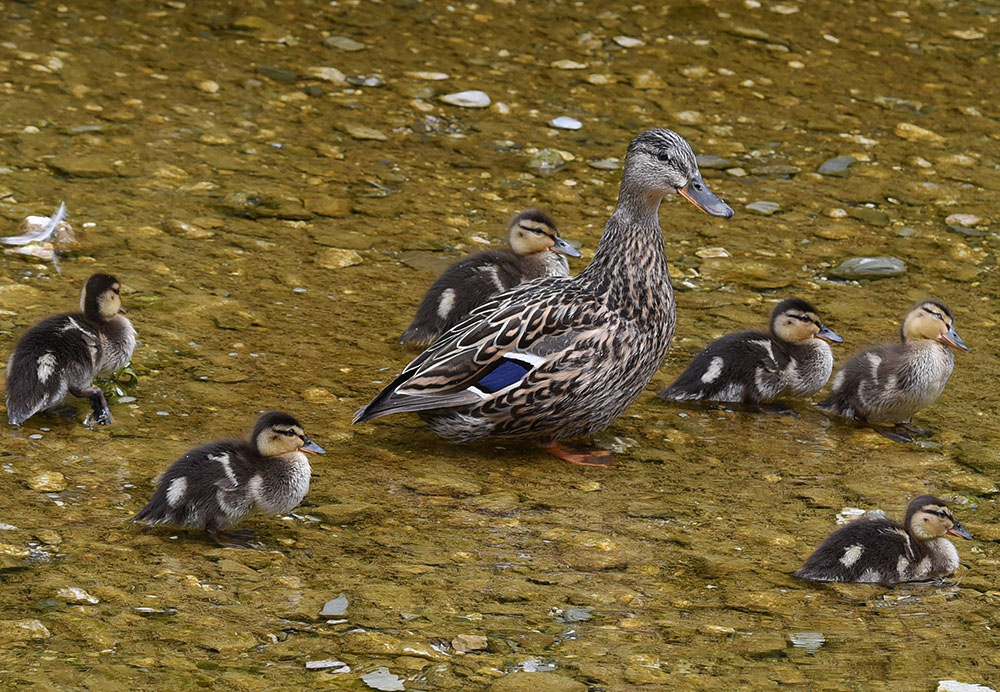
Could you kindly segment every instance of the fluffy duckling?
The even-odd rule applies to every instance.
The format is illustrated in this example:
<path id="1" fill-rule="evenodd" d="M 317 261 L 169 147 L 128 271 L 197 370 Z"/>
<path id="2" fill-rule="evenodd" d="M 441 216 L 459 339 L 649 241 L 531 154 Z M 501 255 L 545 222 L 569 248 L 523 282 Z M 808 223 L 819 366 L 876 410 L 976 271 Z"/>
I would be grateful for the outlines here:
<path id="1" fill-rule="evenodd" d="M 32 327 L 20 338 L 8 362 L 6 378 L 6 405 L 10 424 L 17 426 L 39 411 L 58 405 L 70 394 L 90 400 L 92 411 L 87 417 L 85 424 L 92 420 L 101 426 L 113 423 L 111 413 L 101 389 L 92 385 L 93 378 L 100 373 L 113 373 L 129 363 L 136 344 L 136 333 L 129 320 L 121 314 L 126 312 L 121 302 L 119 281 L 112 276 L 100 273 L 91 276 L 83 288 L 80 301 L 81 313 L 68 313 L 50 317 Z"/>
<path id="2" fill-rule="evenodd" d="M 565 256 L 582 257 L 581 253 L 562 239 L 554 222 L 549 216 L 536 209 L 528 209 L 515 216 L 508 228 L 509 250 L 489 250 L 477 253 L 451 266 L 429 288 L 412 323 L 401 336 L 400 343 L 408 342 L 420 345 L 428 344 L 469 315 L 474 309 L 489 299 L 522 283 L 543 276 L 567 277 L 570 270 Z"/>
<path id="3" fill-rule="evenodd" d="M 954 357 L 951 348 L 969 350 L 954 328 L 954 319 L 946 306 L 935 300 L 927 300 L 916 305 L 905 317 L 901 330 L 901 343 L 875 347 L 852 356 L 834 377 L 831 394 L 816 406 L 822 410 L 865 423 L 880 433 L 896 441 L 912 443 L 914 436 L 928 436 L 928 432 L 909 424 L 913 415 L 939 398 L 953 369 Z"/>
<path id="4" fill-rule="evenodd" d="M 657 394 L 662 398 L 674 401 L 704 400 L 718 402 L 738 403 L 754 408 L 783 396 L 805 397 L 819 391 L 829 379 L 833 366 L 833 355 L 828 342 L 840 343 L 844 340 L 822 323 L 816 310 L 807 302 L 798 298 L 788 298 L 779 303 L 772 312 L 769 334 L 759 331 L 746 331 L 728 334 L 711 343 L 698 354 L 674 383 Z"/>
<path id="5" fill-rule="evenodd" d="M 954 517 L 944 502 L 930 495 L 923 495 L 909 502 L 903 526 L 888 518 L 856 520 L 838 529 L 825 539 L 794 575 L 805 580 L 872 583 L 888 586 L 903 582 L 924 580 L 952 575 L 959 565 L 959 557 L 955 547 L 945 536 L 952 535 L 968 539 L 973 538 Z"/>
<path id="6" fill-rule="evenodd" d="M 304 452 L 324 454 L 325 450 L 308 438 L 299 422 L 285 412 L 268 412 L 258 418 L 249 440 L 232 439 L 212 442 L 189 451 L 159 476 L 152 500 L 131 519 L 151 525 L 166 524 L 184 528 L 203 529 L 218 544 L 248 547 L 248 543 L 237 540 L 228 530 L 254 511 L 267 515 L 287 513 L 300 503 L 309 488 L 311 468 Z M 253 534 L 243 532 L 248 539 Z"/>

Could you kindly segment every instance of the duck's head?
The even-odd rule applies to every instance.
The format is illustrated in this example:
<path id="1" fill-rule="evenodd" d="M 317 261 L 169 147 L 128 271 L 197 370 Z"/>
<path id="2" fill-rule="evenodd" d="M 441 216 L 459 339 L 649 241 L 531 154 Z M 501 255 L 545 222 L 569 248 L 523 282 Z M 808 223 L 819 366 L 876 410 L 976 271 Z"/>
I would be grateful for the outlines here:
<path id="1" fill-rule="evenodd" d="M 700 173 L 693 150 L 685 139 L 669 129 L 659 128 L 644 131 L 632 140 L 629 146 L 624 164 L 622 184 L 623 191 L 630 187 L 641 194 L 656 195 L 658 199 L 669 194 L 679 194 L 704 212 L 716 216 L 727 218 L 733 216 L 733 210 L 709 190 Z"/>
<path id="2" fill-rule="evenodd" d="M 921 540 L 930 540 L 942 537 L 946 535 L 952 535 L 967 539 L 973 538 L 953 515 L 951 511 L 942 500 L 928 495 L 915 498 L 908 506 L 905 523 L 909 532 Z"/>
<path id="3" fill-rule="evenodd" d="M 120 313 L 128 312 L 122 305 L 120 294 L 120 283 L 111 275 L 99 273 L 91 276 L 85 284 L 81 292 L 80 305 L 81 311 L 90 319 L 98 322 L 102 322 L 110 320 Z"/>
<path id="4" fill-rule="evenodd" d="M 844 340 L 822 323 L 816 310 L 807 302 L 798 298 L 789 298 L 780 302 L 772 312 L 770 327 L 771 333 L 780 340 L 791 343 L 803 342 L 809 339 L 816 338 L 833 343 L 842 343 Z"/>
<path id="5" fill-rule="evenodd" d="M 293 417 L 286 413 L 280 412 L 268 412 L 261 415 L 256 422 L 251 436 L 254 444 L 259 454 L 264 457 L 273 457 L 287 454 L 297 451 L 322 454 L 326 451 L 307 437 L 300 423 Z"/>
<path id="6" fill-rule="evenodd" d="M 575 257 L 582 257 L 581 252 L 562 239 L 554 222 L 549 216 L 536 209 L 528 209 L 518 214 L 511 222 L 509 228 L 509 243 L 513 252 L 520 256 L 524 256 L 542 252 L 549 251 Z"/>
<path id="7" fill-rule="evenodd" d="M 948 308 L 941 302 L 934 300 L 927 300 L 916 305 L 907 315 L 901 328 L 901 337 L 904 342 L 909 340 L 922 339 L 938 341 L 953 348 L 969 351 L 967 346 L 954 328 L 954 319 Z"/>

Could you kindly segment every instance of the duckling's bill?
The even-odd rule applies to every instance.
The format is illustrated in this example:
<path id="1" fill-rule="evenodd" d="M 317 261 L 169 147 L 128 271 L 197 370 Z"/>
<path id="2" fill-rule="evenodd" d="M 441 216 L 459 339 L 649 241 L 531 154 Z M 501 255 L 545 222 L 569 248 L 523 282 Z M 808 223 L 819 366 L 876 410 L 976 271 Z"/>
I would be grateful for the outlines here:
<path id="1" fill-rule="evenodd" d="M 577 258 L 582 257 L 582 253 L 576 248 L 571 245 L 561 237 L 557 236 L 553 238 L 554 243 L 550 249 L 553 253 L 554 252 Z"/>
<path id="2" fill-rule="evenodd" d="M 845 340 L 823 324 L 819 324 L 819 331 L 815 336 L 820 339 L 833 343 L 841 343 Z"/>
<path id="3" fill-rule="evenodd" d="M 952 519 L 953 523 L 952 527 L 945 533 L 970 540 L 974 537 L 956 520 Z"/>
<path id="4" fill-rule="evenodd" d="M 325 454 L 325 449 L 320 446 L 308 438 L 303 436 L 303 444 L 298 449 L 303 452 L 321 454 Z"/>
<path id="5" fill-rule="evenodd" d="M 706 213 L 717 217 L 730 218 L 735 214 L 732 208 L 714 194 L 705 183 L 700 173 L 696 173 L 683 188 L 677 188 L 677 193 Z"/>
<path id="6" fill-rule="evenodd" d="M 949 346 L 956 349 L 960 349 L 968 352 L 970 350 L 954 328 L 954 326 L 950 326 L 947 332 L 938 337 L 940 341 Z"/>

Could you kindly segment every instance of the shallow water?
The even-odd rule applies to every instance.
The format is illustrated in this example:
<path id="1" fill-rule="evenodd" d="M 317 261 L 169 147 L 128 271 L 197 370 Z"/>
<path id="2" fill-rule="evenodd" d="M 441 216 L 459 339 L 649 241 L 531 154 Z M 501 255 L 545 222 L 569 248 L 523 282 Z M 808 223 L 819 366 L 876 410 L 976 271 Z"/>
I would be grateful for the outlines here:
<path id="1" fill-rule="evenodd" d="M 333 689 L 366 689 L 361 676 L 385 666 L 411 690 L 566 690 L 701 689 L 932 690 L 941 678 L 996 685 L 997 452 L 995 329 L 999 113 L 994 96 L 1000 4 L 943 2 L 673 3 L 664 8 L 509 2 L 443 3 L 57 4 L 0 2 L 0 235 L 13 235 L 28 214 L 48 214 L 65 199 L 81 245 L 53 265 L 0 254 L 0 338 L 7 353 L 19 332 L 45 315 L 73 308 L 82 282 L 96 269 L 116 274 L 140 337 L 133 403 L 113 404 L 116 425 L 92 431 L 71 420 L 39 416 L 0 437 L 0 572 L 5 594 L 0 631 L 0 679 L 43 689 L 267 689 L 322 684 Z M 409 415 L 351 428 L 349 416 L 414 354 L 395 344 L 422 292 L 443 265 L 500 238 L 517 209 L 540 206 L 591 256 L 617 193 L 618 172 L 587 163 L 622 155 L 631 136 L 649 126 L 670 126 L 689 138 L 697 154 L 728 158 L 703 169 L 709 185 L 738 212 L 729 222 L 702 215 L 679 199 L 664 202 L 661 218 L 678 296 L 678 337 L 644 397 L 593 442 L 619 451 L 614 469 L 580 469 L 519 443 L 454 446 L 437 440 Z M 971 353 L 960 356 L 943 398 L 916 417 L 937 432 L 930 443 L 906 447 L 832 421 L 800 402 L 796 418 L 669 406 L 653 397 L 709 339 L 738 328 L 764 326 L 773 302 L 793 293 L 811 300 L 846 343 L 836 349 L 838 363 L 863 344 L 891 340 L 911 303 L 930 294 L 948 303 Z M 181 533 L 137 529 L 126 521 L 149 498 L 152 477 L 192 445 L 245 431 L 269 407 L 291 411 L 330 453 L 315 459 L 311 492 L 293 517 L 250 521 L 265 551 L 226 550 Z M 975 539 L 957 546 L 965 567 L 947 584 L 896 588 L 810 585 L 788 576 L 830 530 L 842 506 L 879 507 L 898 517 L 908 498 L 925 491 L 949 498 Z M 829 279 L 833 267 L 856 255 L 892 255 L 908 263 L 901 277 L 855 282 Z M 486 90 L 495 105 L 478 111 L 441 104 L 438 95 L 467 89 Z M 567 167 L 545 178 L 528 168 L 535 149 L 565 151 Z M 350 78 L 377 75 L 384 85 L 355 87 L 300 76 L 332 66 Z M 837 155 L 856 158 L 841 178 L 815 172 Z M 484 635 L 489 648 L 459 654 L 458 635 Z M 320 616 L 323 604 L 343 593 L 350 603 L 344 616 Z M 546 124 L 560 114 L 581 120 L 581 131 L 558 131 Z M 306 670 L 306 661 L 342 660 L 352 671 Z M 744 208 L 757 200 L 781 205 L 771 217 Z M 359 51 L 323 44 L 332 35 L 359 41 Z M 955 212 L 979 216 L 979 223 L 951 221 Z"/>

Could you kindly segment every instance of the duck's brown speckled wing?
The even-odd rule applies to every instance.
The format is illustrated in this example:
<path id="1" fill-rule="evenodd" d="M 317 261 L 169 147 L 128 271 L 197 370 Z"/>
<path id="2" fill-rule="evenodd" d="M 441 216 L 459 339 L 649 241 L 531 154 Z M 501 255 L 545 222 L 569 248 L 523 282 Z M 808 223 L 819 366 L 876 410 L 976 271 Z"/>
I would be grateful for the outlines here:
<path id="1" fill-rule="evenodd" d="M 531 378 L 533 387 L 538 387 L 538 378 L 548 375 L 556 377 L 559 362 L 571 351 L 575 360 L 586 359 L 586 353 L 577 353 L 581 344 L 598 329 L 620 319 L 584 288 L 565 278 L 542 278 L 516 288 L 479 307 L 465 320 L 448 331 L 434 344 L 409 364 L 398 377 L 355 416 L 354 422 L 366 421 L 389 413 L 458 407 L 487 401 L 500 393 L 509 393 L 513 385 Z"/>

